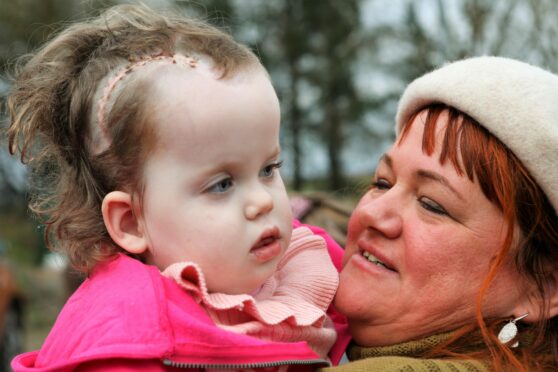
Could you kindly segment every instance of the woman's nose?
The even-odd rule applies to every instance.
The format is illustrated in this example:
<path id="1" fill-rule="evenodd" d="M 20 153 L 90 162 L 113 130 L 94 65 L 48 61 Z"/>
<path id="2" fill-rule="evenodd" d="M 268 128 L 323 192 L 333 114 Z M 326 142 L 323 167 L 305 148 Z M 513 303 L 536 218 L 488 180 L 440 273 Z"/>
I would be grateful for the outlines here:
<path id="1" fill-rule="evenodd" d="M 394 239 L 400 236 L 402 229 L 402 219 L 403 201 L 397 195 L 397 191 L 393 188 L 383 193 L 378 195 L 371 191 L 363 197 L 357 206 L 354 215 L 362 227 L 373 233 L 379 233 L 390 239 Z"/>
<path id="2" fill-rule="evenodd" d="M 255 185 L 250 188 L 247 197 L 245 207 L 245 215 L 247 219 L 252 220 L 257 218 L 270 212 L 273 208 L 273 200 L 272 196 L 270 192 L 265 186 L 261 185 Z"/>

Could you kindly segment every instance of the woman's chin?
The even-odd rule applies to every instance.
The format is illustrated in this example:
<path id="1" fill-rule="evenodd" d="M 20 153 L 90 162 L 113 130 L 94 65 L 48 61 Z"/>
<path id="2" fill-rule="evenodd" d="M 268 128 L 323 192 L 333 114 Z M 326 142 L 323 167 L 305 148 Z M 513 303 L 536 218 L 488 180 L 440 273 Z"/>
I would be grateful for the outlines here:
<path id="1" fill-rule="evenodd" d="M 368 317 L 371 309 L 371 303 L 378 302 L 378 298 L 379 294 L 373 286 L 374 283 L 369 283 L 356 272 L 348 264 L 340 274 L 339 281 L 339 286 L 334 301 L 335 308 L 350 319 L 360 319 Z"/>

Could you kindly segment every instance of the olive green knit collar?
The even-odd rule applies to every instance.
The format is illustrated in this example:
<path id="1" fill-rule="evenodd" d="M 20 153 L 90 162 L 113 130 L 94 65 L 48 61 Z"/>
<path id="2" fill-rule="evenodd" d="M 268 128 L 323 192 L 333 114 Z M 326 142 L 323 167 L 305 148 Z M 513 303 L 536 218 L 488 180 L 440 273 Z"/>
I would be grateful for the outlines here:
<path id="1" fill-rule="evenodd" d="M 346 353 L 349 360 L 358 360 L 371 357 L 390 356 L 420 357 L 432 350 L 437 346 L 445 342 L 451 338 L 455 331 L 450 332 L 433 335 L 425 338 L 388 346 L 365 347 L 352 343 L 348 346 Z M 533 344 L 536 336 L 531 332 L 522 332 L 520 343 L 520 347 Z M 479 341 L 469 345 L 467 348 L 473 350 L 484 347 L 483 341 Z"/>
<path id="2" fill-rule="evenodd" d="M 349 345 L 347 352 L 348 359 L 352 361 L 373 357 L 386 356 L 399 356 L 416 357 L 420 356 L 446 341 L 451 337 L 452 332 L 430 336 L 423 339 L 410 341 L 390 346 L 368 347 L 364 347 L 354 344 Z"/>

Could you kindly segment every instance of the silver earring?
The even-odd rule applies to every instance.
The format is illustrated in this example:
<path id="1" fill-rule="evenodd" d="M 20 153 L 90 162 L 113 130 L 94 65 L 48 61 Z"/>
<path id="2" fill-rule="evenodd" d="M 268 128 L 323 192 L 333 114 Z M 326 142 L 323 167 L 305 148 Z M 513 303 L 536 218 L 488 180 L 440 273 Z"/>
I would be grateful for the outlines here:
<path id="1" fill-rule="evenodd" d="M 506 344 L 516 336 L 518 332 L 518 328 L 517 327 L 516 322 L 528 316 L 528 313 L 526 313 L 512 320 L 506 324 L 504 326 L 498 334 L 498 338 L 501 343 Z M 515 343 L 510 346 L 510 347 L 514 348 L 518 346 L 519 342 L 516 341 Z"/>

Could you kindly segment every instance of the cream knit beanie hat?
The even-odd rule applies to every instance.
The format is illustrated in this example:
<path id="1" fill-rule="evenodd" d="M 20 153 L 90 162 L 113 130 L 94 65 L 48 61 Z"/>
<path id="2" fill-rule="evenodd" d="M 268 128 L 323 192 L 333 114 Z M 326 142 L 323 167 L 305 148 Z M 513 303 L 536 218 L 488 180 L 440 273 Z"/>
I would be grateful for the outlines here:
<path id="1" fill-rule="evenodd" d="M 480 123 L 516 154 L 536 180 L 549 199 L 555 210 L 558 211 L 558 76 L 542 69 L 516 60 L 498 57 L 476 57 L 448 64 L 415 80 L 407 87 L 400 100 L 396 117 L 397 133 L 410 116 L 425 106 L 434 103 L 442 103 L 453 107 L 467 114 Z"/>

